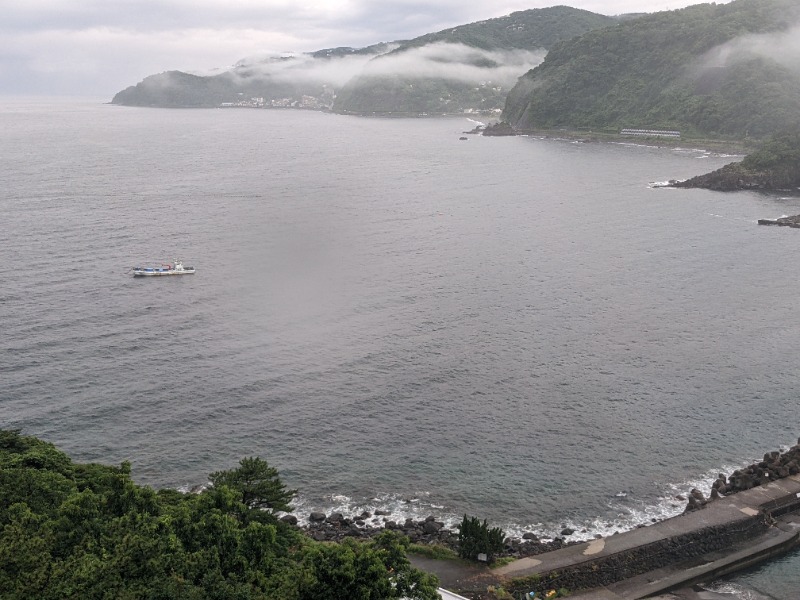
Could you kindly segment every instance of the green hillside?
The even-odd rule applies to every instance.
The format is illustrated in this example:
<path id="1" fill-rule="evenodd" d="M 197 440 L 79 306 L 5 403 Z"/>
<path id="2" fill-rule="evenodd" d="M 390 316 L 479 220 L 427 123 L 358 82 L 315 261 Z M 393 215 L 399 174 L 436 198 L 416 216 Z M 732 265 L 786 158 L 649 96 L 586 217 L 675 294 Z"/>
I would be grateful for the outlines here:
<path id="1" fill-rule="evenodd" d="M 137 486 L 131 479 L 129 462 L 118 467 L 76 463 L 49 443 L 0 428 L 0 596 L 5 600 L 115 599 L 206 600 L 218 599 L 301 600 L 366 598 L 432 600 L 439 598 L 436 578 L 412 567 L 405 553 L 409 541 L 388 531 L 368 542 L 317 543 L 279 518 L 276 511 L 287 511 L 296 490 L 286 490 L 275 469 L 259 458 L 242 458 L 239 468 L 210 474 L 212 486 L 196 494 Z"/>
<path id="2" fill-rule="evenodd" d="M 800 122 L 800 62 L 791 28 L 800 22 L 800 0 L 735 0 L 725 5 L 703 4 L 679 10 L 650 14 L 555 45 L 541 64 L 523 76 L 508 95 L 502 117 L 518 130 L 542 128 L 572 128 L 609 129 L 632 128 L 680 130 L 683 134 L 731 137 L 762 137 L 788 128 Z"/>
<path id="3" fill-rule="evenodd" d="M 507 93 L 519 75 L 542 59 L 545 51 L 561 40 L 567 40 L 591 30 L 608 26 L 617 22 L 614 18 L 564 6 L 522 11 L 503 17 L 476 22 L 421 36 L 401 44 L 395 49 L 374 59 L 366 66 L 362 75 L 354 78 L 339 91 L 334 106 L 334 111 L 346 113 L 412 114 L 461 112 L 470 108 L 488 111 L 502 107 Z M 439 69 L 430 68 L 434 62 L 448 67 Z M 464 52 L 462 47 L 471 48 L 474 52 Z M 425 52 L 434 47 L 437 51 Z"/>
<path id="4" fill-rule="evenodd" d="M 363 63 L 373 56 L 387 51 L 394 46 L 384 43 L 358 49 L 345 47 L 320 50 L 311 54 L 271 57 L 253 61 L 242 61 L 233 68 L 218 74 L 201 76 L 178 71 L 171 71 L 149 76 L 137 84 L 117 93 L 112 100 L 113 104 L 178 108 L 217 107 L 225 103 L 244 106 L 322 109 L 331 107 L 338 82 L 336 74 L 330 67 L 343 60 L 359 60 Z"/>
<path id="5" fill-rule="evenodd" d="M 748 155 L 740 162 L 731 163 L 710 173 L 673 184 L 678 187 L 710 189 L 720 191 L 752 190 L 797 192 L 800 188 L 800 130 L 775 135 L 768 140 L 757 150 Z"/>
<path id="6" fill-rule="evenodd" d="M 529 50 L 548 49 L 558 42 L 576 37 L 588 31 L 613 24 L 618 21 L 614 18 L 566 6 L 551 7 L 514 12 L 506 16 L 476 22 L 420 36 L 404 43 L 391 53 L 397 54 L 413 48 L 439 42 L 456 43 L 487 50 L 504 49 L 525 49 Z"/>
<path id="7" fill-rule="evenodd" d="M 178 71 L 169 71 L 148 77 L 116 94 L 111 103 L 133 106 L 194 107 L 238 106 L 331 109 L 336 96 L 336 110 L 343 112 L 408 114 L 458 112 L 468 109 L 499 110 L 505 102 L 505 95 L 520 75 L 542 60 L 546 48 L 592 29 L 615 23 L 614 19 L 582 10 L 560 6 L 517 12 L 505 17 L 477 22 L 422 36 L 411 40 L 377 44 L 359 49 L 347 47 L 324 49 L 312 53 L 243 62 L 231 69 L 214 75 L 196 75 Z"/>

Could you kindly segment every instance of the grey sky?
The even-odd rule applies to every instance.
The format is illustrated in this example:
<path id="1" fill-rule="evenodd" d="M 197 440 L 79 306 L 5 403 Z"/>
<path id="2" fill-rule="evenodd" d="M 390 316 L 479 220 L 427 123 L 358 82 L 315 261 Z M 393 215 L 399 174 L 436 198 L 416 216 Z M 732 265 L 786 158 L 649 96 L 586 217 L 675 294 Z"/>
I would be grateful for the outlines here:
<path id="1" fill-rule="evenodd" d="M 307 2 L 287 0 L 0 0 L 0 94 L 81 95 L 107 97 L 151 74 L 174 69 L 203 72 L 232 65 L 241 58 L 272 52 L 300 52 L 338 46 L 363 46 L 382 41 L 405 39 L 464 23 L 505 15 L 513 11 L 564 4 L 608 15 L 673 9 L 697 3 L 690 0 L 575 0 L 568 2 L 537 0 L 497 0 L 493 3 L 470 0 L 322 0 Z"/>

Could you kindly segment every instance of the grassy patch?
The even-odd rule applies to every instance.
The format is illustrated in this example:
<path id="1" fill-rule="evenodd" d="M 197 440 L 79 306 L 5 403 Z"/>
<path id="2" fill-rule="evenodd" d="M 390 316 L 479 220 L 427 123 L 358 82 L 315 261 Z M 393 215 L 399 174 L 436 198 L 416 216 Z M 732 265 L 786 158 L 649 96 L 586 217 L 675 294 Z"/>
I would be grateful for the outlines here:
<path id="1" fill-rule="evenodd" d="M 518 559 L 512 556 L 503 556 L 505 557 L 500 557 L 495 560 L 491 566 L 493 568 L 497 568 L 502 567 L 511 563 Z"/>
<path id="2" fill-rule="evenodd" d="M 457 553 L 448 547 L 436 544 L 427 545 L 421 544 L 411 544 L 407 552 L 433 559 L 444 560 L 455 560 L 459 558 Z"/>

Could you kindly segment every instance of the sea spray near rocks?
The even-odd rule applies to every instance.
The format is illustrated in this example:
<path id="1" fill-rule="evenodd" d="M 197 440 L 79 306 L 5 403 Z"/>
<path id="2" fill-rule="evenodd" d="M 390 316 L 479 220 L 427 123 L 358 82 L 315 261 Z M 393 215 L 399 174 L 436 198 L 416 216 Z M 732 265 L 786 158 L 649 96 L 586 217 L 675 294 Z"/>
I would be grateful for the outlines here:
<path id="1" fill-rule="evenodd" d="M 763 485 L 800 473 L 800 437 L 798 443 L 786 450 L 774 451 L 766 453 L 761 461 L 755 462 L 743 468 L 734 470 L 727 478 L 722 472 L 713 482 L 709 494 L 709 499 L 705 498 L 700 490 L 693 489 L 685 510 L 688 512 L 699 509 L 706 505 L 708 501 Z"/>

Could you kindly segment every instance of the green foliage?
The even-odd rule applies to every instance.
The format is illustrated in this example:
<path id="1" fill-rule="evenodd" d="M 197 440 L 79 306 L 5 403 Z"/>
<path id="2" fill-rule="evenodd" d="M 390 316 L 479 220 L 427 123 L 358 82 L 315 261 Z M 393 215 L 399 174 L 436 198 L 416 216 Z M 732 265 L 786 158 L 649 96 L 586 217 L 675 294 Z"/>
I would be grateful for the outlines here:
<path id="1" fill-rule="evenodd" d="M 761 137 L 796 126 L 800 119 L 800 77 L 797 70 L 738 41 L 751 34 L 781 33 L 800 16 L 800 5 L 794 0 L 736 0 L 726 4 L 702 4 L 674 11 L 656 13 L 621 23 L 617 26 L 589 32 L 578 38 L 558 44 L 549 52 L 543 63 L 522 77 L 508 95 L 503 117 L 517 128 L 616 128 L 678 129 L 687 135 L 708 135 L 722 137 Z"/>
<path id="2" fill-rule="evenodd" d="M 239 468 L 231 470 L 212 473 L 209 477 L 212 484 L 216 487 L 226 486 L 239 493 L 241 502 L 251 509 L 259 509 L 272 512 L 281 511 L 289 513 L 292 509 L 290 504 L 297 491 L 288 489 L 280 480 L 276 469 L 269 466 L 267 462 L 257 457 L 250 457 L 241 459 Z"/>
<path id="3" fill-rule="evenodd" d="M 482 522 L 476 517 L 469 517 L 465 514 L 459 529 L 459 555 L 463 558 L 476 560 L 479 554 L 487 554 L 487 562 L 492 562 L 495 555 L 502 551 L 505 534 L 502 529 L 496 527 L 490 529 L 486 520 Z"/>
<path id="4" fill-rule="evenodd" d="M 800 128 L 773 136 L 762 144 L 760 148 L 748 155 L 740 162 L 730 163 L 710 173 L 697 176 L 677 184 L 681 187 L 696 187 L 724 191 L 743 189 L 780 190 L 797 190 L 800 186 Z"/>
<path id="5" fill-rule="evenodd" d="M 502 556 L 504 557 L 497 558 L 492 565 L 493 568 L 498 568 L 509 564 L 519 559 L 513 556 Z"/>
<path id="6" fill-rule="evenodd" d="M 487 591 L 491 599 L 496 600 L 514 600 L 513 595 L 501 586 L 488 586 Z"/>
<path id="7" fill-rule="evenodd" d="M 546 8 L 518 11 L 506 16 L 463 25 L 424 35 L 402 43 L 395 53 L 437 42 L 457 43 L 488 50 L 505 49 L 524 49 L 528 50 L 547 49 L 562 40 L 570 39 L 593 29 L 612 25 L 617 22 L 614 18 L 567 6 L 554 6 Z"/>
<path id="8" fill-rule="evenodd" d="M 408 549 L 409 553 L 437 560 L 453 560 L 459 558 L 458 554 L 450 548 L 448 547 L 436 544 L 411 544 Z"/>
<path id="9" fill-rule="evenodd" d="M 381 75 L 370 75 L 370 67 L 379 67 L 381 63 L 427 45 L 437 43 L 461 44 L 467 47 L 490 51 L 505 50 L 521 50 L 534 51 L 545 50 L 562 40 L 569 39 L 594 29 L 615 24 L 615 19 L 583 10 L 562 6 L 520 11 L 504 17 L 486 20 L 424 35 L 402 43 L 393 51 L 375 58 L 360 76 L 355 77 L 338 92 L 334 107 L 334 111 L 343 113 L 409 115 L 452 113 L 462 112 L 468 108 L 490 110 L 502 107 L 507 92 L 502 81 L 492 81 L 493 75 L 492 68 L 499 66 L 480 52 L 454 60 L 454 70 L 465 65 L 477 66 L 479 75 L 475 81 L 430 76 L 424 77 L 411 72 Z"/>
<path id="10" fill-rule="evenodd" d="M 744 169 L 754 171 L 769 169 L 789 168 L 800 176 L 800 130 L 775 135 L 765 142 L 759 149 L 745 157 L 741 164 Z"/>
<path id="11" fill-rule="evenodd" d="M 494 60 L 480 53 L 459 63 L 485 69 L 487 74 L 469 82 L 452 79 L 420 77 L 408 72 L 400 76 L 373 77 L 367 71 L 339 90 L 335 75 L 326 86 L 316 79 L 300 77 L 290 80 L 286 75 L 307 60 L 314 61 L 315 72 L 324 72 L 328 60 L 349 56 L 392 56 L 433 43 L 452 43 L 488 51 L 505 50 L 539 51 L 595 28 L 608 26 L 616 22 L 613 18 L 564 6 L 515 12 L 508 16 L 481 21 L 424 35 L 411 40 L 376 44 L 360 49 L 346 47 L 318 50 L 299 60 L 295 58 L 270 58 L 262 64 L 240 65 L 231 71 L 211 76 L 199 76 L 174 70 L 152 75 L 116 94 L 111 103 L 136 106 L 185 107 L 216 107 L 223 103 L 259 97 L 268 101 L 299 100 L 304 96 L 313 96 L 329 106 L 336 94 L 335 110 L 342 112 L 410 114 L 460 112 L 466 108 L 499 109 L 505 100 L 506 88 L 512 83 L 492 82 L 490 68 L 498 66 Z M 289 68 L 273 69 L 274 62 Z"/>
<path id="12" fill-rule="evenodd" d="M 244 459 L 237 469 L 212 474 L 217 485 L 200 494 L 185 494 L 172 490 L 155 491 L 132 482 L 128 463 L 115 467 L 76 464 L 52 445 L 14 431 L 0 431 L 0 596 L 5 600 L 38 600 L 87 599 L 110 600 L 169 599 L 316 600 L 321 597 L 340 598 L 434 600 L 437 580 L 412 568 L 406 556 L 407 542 L 386 534 L 365 545 L 351 541 L 341 545 L 316 543 L 273 517 L 272 511 L 286 508 L 295 491 L 286 489 L 275 470 L 260 458 Z"/>

